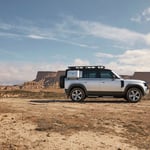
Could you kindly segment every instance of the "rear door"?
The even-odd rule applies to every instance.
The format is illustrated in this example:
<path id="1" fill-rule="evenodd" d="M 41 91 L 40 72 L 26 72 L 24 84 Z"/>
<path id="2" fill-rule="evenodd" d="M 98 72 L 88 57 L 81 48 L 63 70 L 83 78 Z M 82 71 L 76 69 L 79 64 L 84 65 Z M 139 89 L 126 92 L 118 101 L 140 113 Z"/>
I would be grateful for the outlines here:
<path id="1" fill-rule="evenodd" d="M 83 69 L 83 74 L 82 83 L 84 83 L 85 88 L 86 86 L 87 91 L 92 91 L 90 92 L 99 91 L 100 90 L 99 77 L 99 71 L 96 69 L 85 69 L 84 71 Z"/>

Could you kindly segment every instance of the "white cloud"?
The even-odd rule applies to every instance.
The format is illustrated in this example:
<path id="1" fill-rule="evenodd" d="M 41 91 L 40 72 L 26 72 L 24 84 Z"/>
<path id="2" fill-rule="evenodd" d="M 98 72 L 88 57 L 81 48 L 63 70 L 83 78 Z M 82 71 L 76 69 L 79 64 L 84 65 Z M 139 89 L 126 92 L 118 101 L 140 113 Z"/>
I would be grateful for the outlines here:
<path id="1" fill-rule="evenodd" d="M 121 74 L 133 74 L 133 72 L 138 71 L 150 71 L 150 49 L 137 49 L 135 50 L 128 50 L 122 54 L 116 55 L 102 53 L 98 53 L 94 54 L 99 58 L 100 56 L 101 63 L 102 63 L 112 69 L 115 70 Z M 115 59 L 110 59 L 110 58 L 114 58 Z M 104 57 L 101 57 L 102 56 Z"/>
<path id="2" fill-rule="evenodd" d="M 139 23 L 145 22 L 149 22 L 150 20 L 150 7 L 148 8 L 147 8 L 144 10 L 142 10 L 144 11 L 138 14 L 134 17 L 131 18 L 131 21 Z"/>
<path id="3" fill-rule="evenodd" d="M 26 36 L 32 39 L 46 39 L 44 37 L 39 35 L 35 35 L 31 34 L 31 35 Z"/>
<path id="4" fill-rule="evenodd" d="M 19 38 L 19 35 L 14 33 L 10 33 L 0 32 L 0 36 L 2 37 L 11 38 Z"/>
<path id="5" fill-rule="evenodd" d="M 141 23 L 142 18 L 141 17 L 140 15 L 135 16 L 137 17 L 132 17 L 130 20 L 134 22 Z"/>
<path id="6" fill-rule="evenodd" d="M 81 27 L 90 35 L 92 35 L 100 38 L 104 38 L 112 40 L 124 42 L 126 43 L 132 41 L 130 42 L 135 42 L 135 41 L 143 38 L 143 35 L 139 33 L 134 32 L 127 29 L 113 27 L 105 25 L 100 23 L 92 22 L 87 22 L 81 21 L 83 22 L 80 22 Z"/>
<path id="7" fill-rule="evenodd" d="M 150 45 L 150 40 L 148 34 L 150 33 L 144 34 L 140 33 L 124 28 L 120 28 L 107 25 L 100 22 L 88 21 L 76 19 L 72 17 L 64 17 L 63 20 L 58 23 L 56 23 L 53 25 L 46 26 L 44 27 L 38 26 L 38 24 L 25 23 L 24 25 L 20 24 L 17 25 L 17 26 L 9 24 L 4 23 L 0 23 L 0 28 L 4 29 L 1 31 L 0 36 L 11 37 L 12 37 L 16 38 L 17 36 L 20 38 L 29 38 L 37 40 L 52 40 L 84 48 L 97 49 L 99 48 L 94 41 L 96 37 L 96 41 L 102 39 L 112 40 L 114 42 L 120 43 L 133 46 L 140 43 L 143 44 Z M 146 12 L 143 14 L 146 15 Z M 89 44 L 89 43 L 93 43 L 94 44 Z M 93 42 L 90 41 L 92 40 Z"/>
<path id="8" fill-rule="evenodd" d="M 39 71 L 52 71 L 63 70 L 67 67 L 62 63 L 45 64 L 44 63 L 42 64 L 25 63 L 7 63 L 1 62 L 0 69 L 1 70 L 0 77 L 0 85 L 6 85 L 17 84 L 21 84 L 26 81 L 31 81 L 35 79 L 38 70 Z"/>
<path id="9" fill-rule="evenodd" d="M 80 33 L 72 30 L 72 29 L 69 28 L 70 24 L 69 25 L 67 21 L 65 25 L 68 26 L 67 29 L 63 29 L 64 26 L 60 24 L 62 24 L 62 22 L 59 24 L 56 23 L 54 26 L 47 27 L 41 27 L 32 23 L 33 22 L 28 21 L 22 21 L 25 23 L 24 25 L 20 24 L 15 25 L 11 24 L 4 23 L 0 22 L 0 29 L 2 29 L 2 33 L 1 31 L 0 34 L 1 37 L 14 38 L 16 39 L 16 37 L 21 38 L 28 38 L 38 40 L 51 40 L 63 43 L 80 47 L 85 48 L 97 49 L 98 47 L 94 45 L 87 44 L 78 40 L 74 40 L 74 38 L 79 36 Z M 29 24 L 27 23 L 29 22 Z"/>
<path id="10" fill-rule="evenodd" d="M 72 64 L 76 66 L 80 66 L 89 65 L 90 64 L 88 60 L 83 60 L 79 58 L 77 58 L 74 60 L 74 64 Z"/>
<path id="11" fill-rule="evenodd" d="M 97 54 L 96 52 L 96 57 L 103 58 L 113 58 L 115 56 L 111 54 L 109 54 L 98 52 Z"/>
<path id="12" fill-rule="evenodd" d="M 146 40 L 147 44 L 149 44 L 150 46 L 150 34 L 147 34 L 146 36 Z"/>
<path id="13" fill-rule="evenodd" d="M 5 23 L 0 22 L 0 29 L 3 30 L 9 30 L 13 28 L 13 25 L 12 25 Z"/>
<path id="14" fill-rule="evenodd" d="M 68 17 L 66 20 L 67 28 L 69 28 L 74 27 L 78 32 L 78 34 L 87 37 L 93 37 L 99 39 L 101 38 L 111 40 L 115 42 L 119 42 L 123 44 L 135 46 L 138 42 L 139 45 L 139 43 L 147 45 L 147 44 L 150 45 L 150 42 L 147 42 L 147 34 L 140 33 L 124 28 L 120 28 L 107 25 L 100 22 L 89 21 L 79 20 L 72 17 Z M 70 25 L 70 26 L 68 25 L 69 23 Z M 64 25 L 63 26 L 65 29 Z"/>
<path id="15" fill-rule="evenodd" d="M 5 49 L 0 49 L 0 53 L 1 57 L 5 56 L 3 57 L 8 56 L 10 56 L 17 59 L 24 59 L 25 57 L 13 51 L 3 50 Z"/>
<path id="16" fill-rule="evenodd" d="M 146 9 L 142 12 L 142 15 L 146 21 L 150 21 L 150 7 Z"/>
<path id="17" fill-rule="evenodd" d="M 140 66 L 149 66 L 150 68 L 150 50 L 145 49 L 142 49 L 138 50 L 127 50 L 124 54 L 116 56 L 117 57 L 119 62 L 125 64 L 138 66 L 142 67 Z"/>

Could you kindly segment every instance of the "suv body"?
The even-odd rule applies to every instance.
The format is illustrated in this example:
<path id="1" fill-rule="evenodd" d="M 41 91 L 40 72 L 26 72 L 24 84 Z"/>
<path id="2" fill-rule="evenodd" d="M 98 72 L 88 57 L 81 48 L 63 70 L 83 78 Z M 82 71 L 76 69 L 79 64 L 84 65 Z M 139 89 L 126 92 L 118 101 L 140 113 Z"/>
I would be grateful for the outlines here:
<path id="1" fill-rule="evenodd" d="M 118 98 L 124 98 L 130 102 L 138 102 L 143 96 L 148 94 L 149 92 L 148 86 L 146 82 L 141 80 L 137 80 L 125 79 L 121 78 L 118 74 L 109 69 L 105 69 L 105 67 L 103 66 L 72 66 L 74 67 L 69 67 L 66 71 L 66 75 L 60 78 L 60 87 L 65 89 L 66 94 L 72 99 L 72 101 L 78 102 L 82 101 L 87 97 L 97 97 L 110 96 Z"/>

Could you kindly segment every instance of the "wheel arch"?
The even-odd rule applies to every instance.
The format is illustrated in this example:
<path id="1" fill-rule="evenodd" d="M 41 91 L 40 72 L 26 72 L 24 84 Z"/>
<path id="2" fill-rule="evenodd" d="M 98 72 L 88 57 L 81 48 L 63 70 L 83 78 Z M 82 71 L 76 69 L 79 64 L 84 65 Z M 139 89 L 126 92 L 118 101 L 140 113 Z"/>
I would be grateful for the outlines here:
<path id="1" fill-rule="evenodd" d="M 70 92 L 71 92 L 73 88 L 81 88 L 84 92 L 86 97 L 87 95 L 87 91 L 84 85 L 80 84 L 75 84 L 71 85 L 68 89 L 68 96 L 70 96 Z"/>
<path id="2" fill-rule="evenodd" d="M 126 95 L 129 89 L 132 88 L 138 88 L 142 93 L 142 95 L 144 95 L 144 91 L 142 87 L 139 85 L 134 84 L 130 84 L 126 86 L 128 87 L 125 88 L 125 95 Z"/>

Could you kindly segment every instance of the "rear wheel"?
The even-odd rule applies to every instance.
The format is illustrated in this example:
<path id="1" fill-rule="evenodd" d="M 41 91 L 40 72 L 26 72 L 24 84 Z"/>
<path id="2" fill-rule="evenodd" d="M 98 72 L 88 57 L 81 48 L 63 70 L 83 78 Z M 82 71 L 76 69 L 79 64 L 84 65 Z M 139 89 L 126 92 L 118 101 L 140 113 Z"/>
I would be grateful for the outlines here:
<path id="1" fill-rule="evenodd" d="M 73 88 L 71 91 L 70 96 L 73 102 L 80 102 L 84 100 L 85 98 L 85 92 L 80 88 Z"/>
<path id="2" fill-rule="evenodd" d="M 126 98 L 129 102 L 134 103 L 135 103 L 141 100 L 142 96 L 142 93 L 140 89 L 135 87 L 136 88 L 131 88 L 127 91 Z"/>

